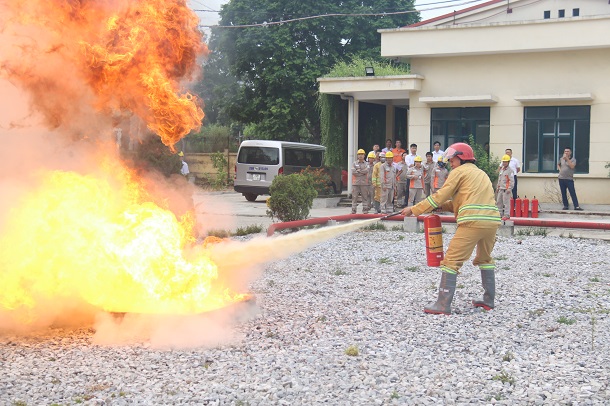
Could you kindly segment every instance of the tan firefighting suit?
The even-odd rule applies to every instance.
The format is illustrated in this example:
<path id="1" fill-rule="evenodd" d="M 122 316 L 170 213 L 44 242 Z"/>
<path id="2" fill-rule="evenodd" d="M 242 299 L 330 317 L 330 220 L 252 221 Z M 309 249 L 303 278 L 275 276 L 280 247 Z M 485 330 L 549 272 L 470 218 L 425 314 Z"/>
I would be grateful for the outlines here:
<path id="1" fill-rule="evenodd" d="M 426 197 L 430 195 L 432 190 L 432 186 L 434 174 L 434 170 L 436 166 L 437 165 L 433 162 L 426 162 L 422 164 L 425 174 L 424 185 L 425 183 L 424 196 L 425 197 Z"/>
<path id="2" fill-rule="evenodd" d="M 420 165 L 420 167 L 414 166 L 410 168 L 407 173 L 407 177 L 409 180 L 409 196 L 407 206 L 415 205 L 421 201 L 424 197 L 425 183 L 425 177 L 426 175 L 424 167 Z"/>
<path id="3" fill-rule="evenodd" d="M 444 184 L 446 180 L 449 173 L 448 169 L 445 166 L 441 167 L 437 165 L 435 166 L 433 177 L 431 194 L 433 194 L 437 192 Z"/>
<path id="4" fill-rule="evenodd" d="M 484 270 L 493 270 L 495 266 L 491 255 L 495 242 L 496 232 L 501 222 L 498 209 L 495 204 L 493 187 L 487 174 L 471 163 L 465 163 L 452 170 L 449 175 L 443 187 L 438 191 L 412 208 L 412 213 L 417 216 L 424 213 L 441 207 L 443 211 L 451 211 L 455 214 L 457 225 L 456 233 L 450 242 L 445 258 L 441 262 L 441 271 L 456 274 L 464 263 L 468 260 L 476 245 L 477 250 L 473 264 Z"/>
<path id="5" fill-rule="evenodd" d="M 380 168 L 381 199 L 381 212 L 384 213 L 389 214 L 393 212 L 393 203 L 394 193 L 396 185 L 396 169 L 394 165 L 391 165 L 391 160 L 390 162 L 386 161 Z"/>
<path id="6" fill-rule="evenodd" d="M 514 186 L 514 173 L 513 169 L 509 166 L 503 167 L 502 165 L 499 170 L 499 174 L 497 186 L 496 198 L 496 202 L 501 218 L 510 217 L 510 200 L 512 197 L 512 190 Z"/>
<path id="7" fill-rule="evenodd" d="M 353 165 L 352 170 L 352 214 L 355 214 L 358 204 L 358 197 L 361 195 L 363 207 L 363 213 L 368 214 L 370 207 L 370 185 L 368 182 L 368 163 L 356 161 Z"/>
<path id="8" fill-rule="evenodd" d="M 406 165 L 407 164 L 403 164 L 401 170 L 397 174 L 397 182 L 396 201 L 396 205 L 400 207 L 407 205 L 406 198 L 406 193 L 407 173 L 408 169 Z"/>
<path id="9" fill-rule="evenodd" d="M 375 194 L 375 187 L 372 179 L 373 175 L 373 169 L 375 165 L 375 162 L 368 162 L 368 182 L 370 186 L 369 187 L 369 198 L 370 202 L 369 207 L 375 209 L 376 211 L 375 204 L 374 196 Z"/>
<path id="10" fill-rule="evenodd" d="M 374 187 L 374 195 L 373 199 L 375 208 L 378 213 L 380 213 L 381 209 L 380 210 L 381 192 L 380 173 L 380 169 L 383 164 L 382 162 L 378 162 L 373 166 L 372 177 L 372 183 Z"/>

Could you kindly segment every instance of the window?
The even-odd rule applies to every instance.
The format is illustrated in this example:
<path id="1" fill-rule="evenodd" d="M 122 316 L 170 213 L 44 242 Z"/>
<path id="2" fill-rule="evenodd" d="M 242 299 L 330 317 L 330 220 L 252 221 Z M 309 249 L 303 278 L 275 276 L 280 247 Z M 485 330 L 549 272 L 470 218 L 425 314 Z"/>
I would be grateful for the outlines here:
<path id="1" fill-rule="evenodd" d="M 524 172 L 533 173 L 550 173 L 557 172 L 557 163 L 565 147 L 572 147 L 573 155 L 577 162 L 575 169 L 577 173 L 589 173 L 590 125 L 590 106 L 560 106 L 558 107 L 526 107 L 524 113 Z"/>
<path id="2" fill-rule="evenodd" d="M 242 147 L 239 152 L 238 163 L 254 164 L 265 165 L 279 165 L 279 149 L 271 147 Z"/>
<path id="3" fill-rule="evenodd" d="M 572 11 L 572 16 L 575 17 L 579 16 L 579 8 L 574 8 Z"/>
<path id="4" fill-rule="evenodd" d="M 560 9 L 558 12 L 558 17 L 560 18 L 564 18 L 565 16 L 565 11 L 564 9 Z"/>
<path id="5" fill-rule="evenodd" d="M 550 10 L 546 10 L 548 11 L 544 11 L 544 19 L 550 19 L 551 14 Z"/>
<path id="6" fill-rule="evenodd" d="M 291 166 L 300 166 L 305 167 L 310 166 L 314 168 L 318 168 L 322 166 L 323 156 L 323 150 L 312 150 L 302 149 L 286 148 L 284 151 L 284 164 Z"/>
<path id="7" fill-rule="evenodd" d="M 441 148 L 444 149 L 448 146 L 456 142 L 468 142 L 469 135 L 473 135 L 476 143 L 483 145 L 489 142 L 490 126 L 490 107 L 477 107 L 461 108 L 433 108 L 431 111 L 431 145 L 438 140 L 441 144 Z"/>

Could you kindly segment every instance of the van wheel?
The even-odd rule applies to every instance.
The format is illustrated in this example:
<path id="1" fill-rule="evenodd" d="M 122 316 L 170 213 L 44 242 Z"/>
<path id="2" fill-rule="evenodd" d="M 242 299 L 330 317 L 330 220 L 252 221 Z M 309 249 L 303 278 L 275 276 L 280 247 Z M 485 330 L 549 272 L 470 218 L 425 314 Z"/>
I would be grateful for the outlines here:
<path id="1" fill-rule="evenodd" d="M 256 201 L 256 200 L 258 196 L 257 194 L 249 193 L 245 193 L 244 195 L 247 201 L 253 202 Z"/>

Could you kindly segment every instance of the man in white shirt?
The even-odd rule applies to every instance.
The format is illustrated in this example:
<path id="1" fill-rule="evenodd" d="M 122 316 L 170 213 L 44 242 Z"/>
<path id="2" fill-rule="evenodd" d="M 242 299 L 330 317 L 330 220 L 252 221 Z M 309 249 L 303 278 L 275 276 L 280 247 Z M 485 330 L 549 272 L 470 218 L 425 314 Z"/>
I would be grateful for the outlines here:
<path id="1" fill-rule="evenodd" d="M 514 176 L 514 186 L 512 190 L 512 193 L 513 199 L 516 199 L 518 195 L 517 192 L 517 174 L 520 173 L 520 165 L 521 167 L 520 161 L 512 156 L 512 149 L 506 149 L 505 154 L 512 158 L 510 159 L 509 163 L 509 167 L 513 170 Z"/>
<path id="2" fill-rule="evenodd" d="M 392 149 L 392 141 L 391 139 L 387 139 L 386 142 L 386 147 L 382 149 L 382 152 L 386 153 L 391 151 Z"/>
<path id="3" fill-rule="evenodd" d="M 414 162 L 415 158 L 417 155 L 417 145 L 413 143 L 413 144 L 410 145 L 410 153 L 404 156 L 405 164 L 403 170 L 408 171 L 408 169 L 414 166 Z M 410 189 L 409 183 L 411 182 L 407 182 L 406 184 L 405 201 L 409 201 L 409 187 Z"/>
<path id="4" fill-rule="evenodd" d="M 443 156 L 444 152 L 444 151 L 440 149 L 441 145 L 442 144 L 438 141 L 435 141 L 433 145 L 433 152 L 432 150 L 433 158 L 433 162 L 436 163 L 438 162 L 438 158 Z"/>
<path id="5" fill-rule="evenodd" d="M 188 165 L 184 160 L 184 154 L 181 150 L 178 154 L 181 160 L 181 169 L 180 171 L 183 176 L 187 177 L 187 176 L 190 172 L 189 173 Z"/>

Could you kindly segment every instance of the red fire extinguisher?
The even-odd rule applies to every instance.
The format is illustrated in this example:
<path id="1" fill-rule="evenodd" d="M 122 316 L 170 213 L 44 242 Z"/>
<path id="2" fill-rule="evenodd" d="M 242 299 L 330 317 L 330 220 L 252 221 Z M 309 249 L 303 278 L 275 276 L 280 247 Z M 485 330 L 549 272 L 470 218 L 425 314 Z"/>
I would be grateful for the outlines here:
<path id="1" fill-rule="evenodd" d="M 516 197 L 518 198 L 515 201 L 515 217 L 521 217 L 522 215 L 522 200 L 520 197 Z"/>
<path id="2" fill-rule="evenodd" d="M 511 217 L 515 217 L 515 201 L 512 197 L 510 200 L 510 215 Z"/>
<path id="3" fill-rule="evenodd" d="M 528 200 L 526 195 L 525 197 L 522 201 L 522 206 L 523 204 L 522 211 L 522 216 L 525 217 L 529 217 L 529 202 L 530 204 L 529 198 Z"/>
<path id="4" fill-rule="evenodd" d="M 442 236 L 442 227 L 440 217 L 434 213 L 424 218 L 424 228 L 426 243 L 426 253 L 428 266 L 439 267 L 441 260 L 444 258 Z"/>
<path id="5" fill-rule="evenodd" d="M 532 218 L 538 218 L 539 206 L 539 202 L 534 195 L 534 200 L 533 198 L 531 202 L 532 204 Z"/>

